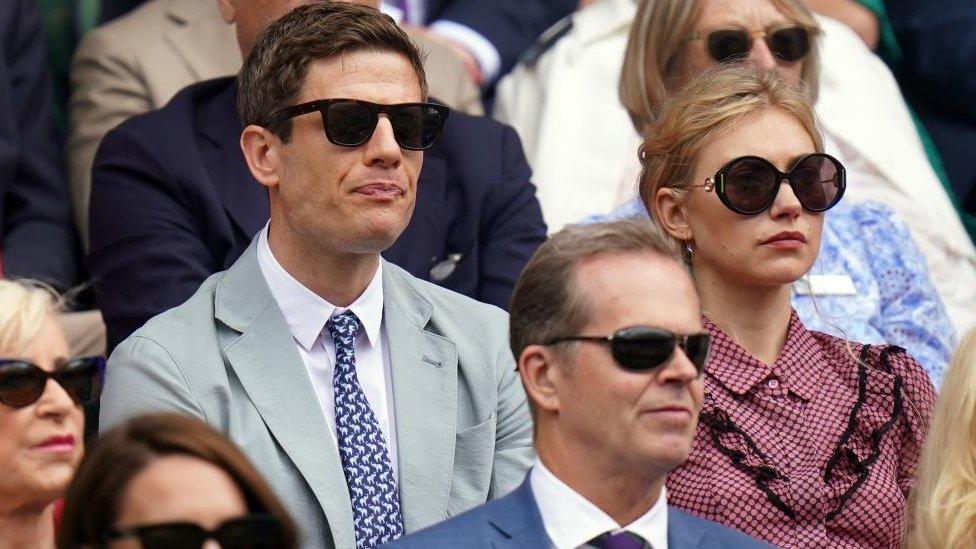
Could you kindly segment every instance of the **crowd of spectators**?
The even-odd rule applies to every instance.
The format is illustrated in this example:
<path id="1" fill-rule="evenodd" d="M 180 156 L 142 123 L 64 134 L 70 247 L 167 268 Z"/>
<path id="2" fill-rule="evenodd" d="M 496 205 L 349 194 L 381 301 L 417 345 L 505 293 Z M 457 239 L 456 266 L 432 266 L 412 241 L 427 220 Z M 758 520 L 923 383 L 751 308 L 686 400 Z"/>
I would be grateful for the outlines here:
<path id="1" fill-rule="evenodd" d="M 794 547 L 972 547 L 976 542 L 976 437 L 976 7 L 968 0 L 7 0 L 0 2 L 0 436 L 0 549 L 26 547 L 255 547 L 259 548 L 492 547 L 513 541 L 529 548 Z"/>

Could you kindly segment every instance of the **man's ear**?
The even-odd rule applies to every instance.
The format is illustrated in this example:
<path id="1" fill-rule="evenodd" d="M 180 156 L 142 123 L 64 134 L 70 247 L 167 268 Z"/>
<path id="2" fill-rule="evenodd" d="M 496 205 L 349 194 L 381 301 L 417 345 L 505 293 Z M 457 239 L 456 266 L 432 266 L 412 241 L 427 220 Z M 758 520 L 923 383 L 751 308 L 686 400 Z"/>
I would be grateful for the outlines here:
<path id="1" fill-rule="evenodd" d="M 236 8 L 234 5 L 234 0 L 216 0 L 219 11 L 224 21 L 228 24 L 234 24 L 236 21 Z"/>
<path id="2" fill-rule="evenodd" d="M 243 130 L 240 140 L 240 145 L 249 169 L 253 177 L 262 185 L 268 188 L 269 190 L 277 186 L 280 180 L 281 160 L 280 156 L 283 143 L 279 138 L 267 129 L 256 125 L 249 125 Z"/>
<path id="3" fill-rule="evenodd" d="M 654 201 L 652 205 L 651 214 L 672 237 L 682 241 L 694 240 L 693 232 L 688 222 L 685 208 L 682 201 L 672 188 L 663 187 L 658 189 L 654 197 Z"/>
<path id="4" fill-rule="evenodd" d="M 519 356 L 518 365 L 519 371 L 527 397 L 533 402 L 537 411 L 557 412 L 560 408 L 558 390 L 558 377 L 564 377 L 567 365 L 559 364 L 560 357 L 547 346 L 537 345 L 528 345 Z"/>

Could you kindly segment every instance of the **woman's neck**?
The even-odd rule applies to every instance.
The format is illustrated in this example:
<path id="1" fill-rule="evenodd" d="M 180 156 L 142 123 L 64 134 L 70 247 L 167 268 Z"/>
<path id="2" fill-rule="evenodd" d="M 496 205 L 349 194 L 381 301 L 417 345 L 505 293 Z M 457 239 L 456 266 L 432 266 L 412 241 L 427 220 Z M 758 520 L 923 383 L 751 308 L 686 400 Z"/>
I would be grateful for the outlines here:
<path id="1" fill-rule="evenodd" d="M 41 549 L 52 549 L 56 546 L 54 541 L 55 535 L 53 513 L 54 505 L 53 503 L 39 511 L 26 511 L 18 510 L 0 514 L 0 549 L 17 549 L 27 547 Z"/>
<path id="2" fill-rule="evenodd" d="M 696 270 L 695 279 L 705 316 L 721 330 L 732 338 L 754 357 L 769 365 L 774 363 L 785 343 L 792 311 L 790 302 L 791 286 L 763 287 L 734 284 L 725 279 L 703 270 Z"/>

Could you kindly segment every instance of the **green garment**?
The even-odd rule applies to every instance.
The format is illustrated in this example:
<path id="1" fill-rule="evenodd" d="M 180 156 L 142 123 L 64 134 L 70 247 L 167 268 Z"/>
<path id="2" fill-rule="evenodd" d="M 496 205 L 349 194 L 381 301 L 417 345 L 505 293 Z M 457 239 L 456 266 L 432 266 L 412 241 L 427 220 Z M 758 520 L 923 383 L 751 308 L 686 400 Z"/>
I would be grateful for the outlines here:
<path id="1" fill-rule="evenodd" d="M 36 0 L 44 18 L 45 38 L 48 60 L 48 66 L 51 72 L 54 91 L 53 95 L 52 114 L 56 125 L 62 133 L 67 131 L 67 102 L 70 95 L 70 67 L 73 54 L 78 42 L 85 32 L 97 25 L 100 8 L 100 0 Z"/>

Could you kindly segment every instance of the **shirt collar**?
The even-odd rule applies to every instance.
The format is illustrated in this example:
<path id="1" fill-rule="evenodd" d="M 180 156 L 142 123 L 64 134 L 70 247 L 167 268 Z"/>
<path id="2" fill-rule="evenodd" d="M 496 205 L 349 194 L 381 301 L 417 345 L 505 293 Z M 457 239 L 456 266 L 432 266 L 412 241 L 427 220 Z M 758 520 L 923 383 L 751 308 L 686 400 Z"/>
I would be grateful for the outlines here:
<path id="1" fill-rule="evenodd" d="M 709 375 L 736 395 L 743 395 L 772 375 L 783 381 L 788 389 L 806 402 L 816 395 L 827 362 L 822 347 L 810 331 L 806 329 L 796 312 L 792 311 L 785 343 L 774 364 L 766 365 L 754 357 L 703 315 L 703 325 L 713 338 L 711 357 L 706 370 Z"/>
<path id="2" fill-rule="evenodd" d="M 293 337 L 306 351 L 310 350 L 333 314 L 351 310 L 359 319 L 363 326 L 367 342 L 371 347 L 378 342 L 382 323 L 383 308 L 382 261 L 379 262 L 376 272 L 364 292 L 347 308 L 337 307 L 319 296 L 303 285 L 282 267 L 273 255 L 267 240 L 268 224 L 259 233 L 257 247 L 257 256 L 260 269 Z"/>
<path id="3" fill-rule="evenodd" d="M 556 549 L 574 549 L 608 531 L 617 532 L 625 530 L 641 536 L 656 549 L 667 549 L 667 515 L 666 490 L 662 487 L 661 495 L 649 511 L 629 525 L 623 528 L 603 511 L 560 480 L 537 459 L 530 473 L 530 485 L 542 518 L 546 532 Z"/>

